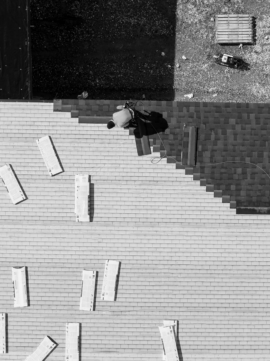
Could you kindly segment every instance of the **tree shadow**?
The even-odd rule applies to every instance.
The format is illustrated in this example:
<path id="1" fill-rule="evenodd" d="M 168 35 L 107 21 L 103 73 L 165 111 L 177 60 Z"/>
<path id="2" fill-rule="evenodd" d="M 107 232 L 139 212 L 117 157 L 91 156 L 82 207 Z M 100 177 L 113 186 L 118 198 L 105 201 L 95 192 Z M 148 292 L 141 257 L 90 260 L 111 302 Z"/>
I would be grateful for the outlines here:
<path id="1" fill-rule="evenodd" d="M 179 361 L 183 361 L 183 355 L 180 343 L 179 336 L 179 331 L 177 326 L 176 344 L 179 357 Z"/>
<path id="2" fill-rule="evenodd" d="M 79 357 L 79 361 L 80 361 L 82 360 L 81 355 L 81 343 L 82 327 L 82 323 L 79 323 L 79 332 L 78 345 Z"/>
<path id="3" fill-rule="evenodd" d="M 50 355 L 58 346 L 58 345 L 51 337 L 47 335 L 47 336 L 55 345 L 54 349 L 50 351 L 48 355 L 43 359 L 43 361 L 47 360 Z"/>
<path id="4" fill-rule="evenodd" d="M 134 130 L 134 134 L 136 138 L 141 138 L 144 136 L 148 136 L 153 135 L 159 133 L 164 133 L 169 126 L 167 120 L 163 118 L 163 116 L 161 113 L 153 111 L 149 112 L 146 113 L 148 114 L 141 113 L 143 112 L 136 111 L 136 114 L 144 124 L 144 127 L 140 127 L 142 128 L 136 127 Z"/>
<path id="5" fill-rule="evenodd" d="M 62 163 L 57 151 L 52 139 L 50 135 L 49 137 L 51 141 L 52 145 L 53 148 L 59 163 L 62 169 L 62 172 L 58 173 L 54 175 L 51 176 L 53 177 L 61 173 L 65 172 L 65 170 Z"/>
<path id="6" fill-rule="evenodd" d="M 119 268 L 117 277 L 115 287 L 115 301 L 117 301 L 118 292 L 119 282 L 120 276 L 121 266 L 121 262 L 119 262 Z"/>
<path id="7" fill-rule="evenodd" d="M 96 307 L 97 291 L 98 280 L 99 276 L 99 272 L 97 270 L 96 272 L 96 276 L 94 289 L 94 293 L 93 306 L 93 311 L 95 311 Z"/>
<path id="8" fill-rule="evenodd" d="M 26 290 L 27 294 L 28 306 L 29 307 L 31 306 L 30 297 L 29 279 L 28 267 L 25 267 L 26 281 Z"/>
<path id="9" fill-rule="evenodd" d="M 95 207 L 94 206 L 94 198 L 95 200 L 94 194 L 95 192 L 94 187 L 94 183 L 91 183 L 91 176 L 89 176 L 90 188 L 89 204 L 89 208 L 90 222 L 93 222 L 94 218 Z"/>

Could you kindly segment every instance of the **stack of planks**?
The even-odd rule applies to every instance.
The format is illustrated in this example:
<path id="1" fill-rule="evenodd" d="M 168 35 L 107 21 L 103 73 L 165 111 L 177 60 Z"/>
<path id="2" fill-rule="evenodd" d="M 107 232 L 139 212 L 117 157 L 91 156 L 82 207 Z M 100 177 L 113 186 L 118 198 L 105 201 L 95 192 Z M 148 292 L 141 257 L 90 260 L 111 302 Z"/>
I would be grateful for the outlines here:
<path id="1" fill-rule="evenodd" d="M 245 43 L 253 43 L 253 20 L 252 16 L 243 14 L 233 14 L 229 15 L 216 15 L 215 21 L 216 33 L 216 43 L 240 43 L 238 44 Z"/>

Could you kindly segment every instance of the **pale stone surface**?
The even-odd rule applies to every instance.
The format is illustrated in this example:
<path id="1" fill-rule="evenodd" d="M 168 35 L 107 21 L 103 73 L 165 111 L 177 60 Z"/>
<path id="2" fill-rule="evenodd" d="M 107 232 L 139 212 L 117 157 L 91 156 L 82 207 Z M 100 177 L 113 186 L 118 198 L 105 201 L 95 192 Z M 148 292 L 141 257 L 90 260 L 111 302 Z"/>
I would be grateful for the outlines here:
<path id="1" fill-rule="evenodd" d="M 34 351 L 46 334 L 59 344 L 47 360 L 62 361 L 65 355 L 65 323 L 79 321 L 82 325 L 82 348 L 81 361 L 162 361 L 162 346 L 158 329 L 164 319 L 179 320 L 179 339 L 184 361 L 269 361 L 269 297 L 270 235 L 269 216 L 239 215 L 219 198 L 215 198 L 183 171 L 163 160 L 157 166 L 150 163 L 152 155 L 138 158 L 134 139 L 123 129 L 108 130 L 105 125 L 78 124 L 78 120 L 67 113 L 53 113 L 53 104 L 31 103 L 4 103 L 0 102 L 0 164 L 12 164 L 30 199 L 15 206 L 11 203 L 4 187 L 0 187 L 1 269 L 1 285 L 0 292 L 1 312 L 9 313 L 9 353 L 0 357 L 4 361 L 22 361 Z M 74 178 L 76 174 L 90 174 L 93 187 L 91 203 L 94 218 L 92 223 L 74 223 Z M 51 178 L 45 172 L 35 140 L 47 134 L 51 135 L 66 172 Z M 10 267 L 25 265 L 29 268 L 30 307 L 26 309 L 14 309 Z M 100 299 L 105 259 L 121 260 L 120 279 L 116 302 L 105 302 Z M 98 270 L 97 295 L 95 312 L 86 313 L 79 310 L 82 269 Z M 10 116 L 2 116 L 3 108 Z M 30 110 L 36 115 L 30 118 Z"/>

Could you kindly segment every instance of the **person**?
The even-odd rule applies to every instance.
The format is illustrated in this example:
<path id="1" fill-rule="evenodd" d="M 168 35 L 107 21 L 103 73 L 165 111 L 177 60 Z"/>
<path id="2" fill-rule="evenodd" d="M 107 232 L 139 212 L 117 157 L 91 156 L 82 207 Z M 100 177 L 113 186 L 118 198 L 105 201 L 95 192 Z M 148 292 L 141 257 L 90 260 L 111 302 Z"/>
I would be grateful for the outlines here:
<path id="1" fill-rule="evenodd" d="M 114 113 L 112 118 L 107 124 L 107 128 L 110 129 L 111 129 L 116 126 L 116 127 L 125 128 L 132 125 L 135 126 L 136 123 L 133 110 L 129 108 L 125 108 L 121 110 L 115 113 Z"/>

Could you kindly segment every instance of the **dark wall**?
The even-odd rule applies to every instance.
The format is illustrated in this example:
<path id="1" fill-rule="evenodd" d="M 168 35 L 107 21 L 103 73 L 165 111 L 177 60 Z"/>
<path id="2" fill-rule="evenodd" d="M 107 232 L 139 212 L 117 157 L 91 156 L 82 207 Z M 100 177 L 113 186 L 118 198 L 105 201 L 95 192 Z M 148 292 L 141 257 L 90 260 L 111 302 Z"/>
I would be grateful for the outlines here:
<path id="1" fill-rule="evenodd" d="M 32 99 L 31 61 L 30 38 L 29 0 L 1 0 L 0 3 L 0 98 L 5 99 Z"/>

